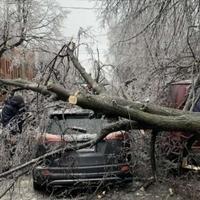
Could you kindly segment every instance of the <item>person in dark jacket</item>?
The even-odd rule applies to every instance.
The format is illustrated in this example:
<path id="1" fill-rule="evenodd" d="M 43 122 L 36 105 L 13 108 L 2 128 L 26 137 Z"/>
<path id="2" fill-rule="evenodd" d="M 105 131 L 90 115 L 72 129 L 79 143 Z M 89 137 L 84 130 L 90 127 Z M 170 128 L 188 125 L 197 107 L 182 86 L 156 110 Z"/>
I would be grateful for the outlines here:
<path id="1" fill-rule="evenodd" d="M 19 96 L 12 96 L 7 99 L 4 104 L 2 111 L 2 123 L 3 127 L 7 127 L 9 129 L 10 133 L 14 135 L 22 132 L 22 128 L 23 122 L 22 115 L 25 111 L 25 105 L 23 97 L 18 95 Z"/>
<path id="2" fill-rule="evenodd" d="M 200 112 L 200 100 L 198 100 L 195 105 L 193 109 L 193 112 Z"/>
<path id="3" fill-rule="evenodd" d="M 12 95 L 5 100 L 2 110 L 1 116 L 1 120 L 3 128 L 3 136 L 5 137 L 4 142 L 5 148 L 7 152 L 7 159 L 8 159 L 5 166 L 3 166 L 2 170 L 5 171 L 9 170 L 12 167 L 13 163 L 13 157 L 15 153 L 18 139 L 18 134 L 22 134 L 22 128 L 24 120 L 24 118 L 23 113 L 26 111 L 25 106 L 24 100 L 22 96 L 17 96 L 19 95 L 14 96 Z"/>

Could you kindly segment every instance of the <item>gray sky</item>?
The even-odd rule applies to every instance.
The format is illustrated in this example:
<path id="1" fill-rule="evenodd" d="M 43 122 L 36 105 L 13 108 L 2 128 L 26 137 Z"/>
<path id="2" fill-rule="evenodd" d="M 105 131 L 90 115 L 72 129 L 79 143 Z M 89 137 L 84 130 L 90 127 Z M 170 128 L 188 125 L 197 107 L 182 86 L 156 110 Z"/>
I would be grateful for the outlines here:
<path id="1" fill-rule="evenodd" d="M 89 0 L 57 0 L 58 3 L 63 7 L 70 12 L 67 16 L 67 17 L 64 21 L 62 32 L 67 38 L 68 39 L 72 37 L 75 39 L 77 38 L 77 34 L 81 26 L 84 30 L 89 29 L 89 34 L 93 35 L 95 40 L 91 39 L 92 38 L 88 39 L 87 40 L 83 38 L 81 39 L 81 43 L 83 42 L 87 42 L 96 54 L 96 48 L 98 48 L 100 53 L 100 60 L 105 61 L 105 55 L 107 51 L 108 47 L 107 42 L 106 30 L 102 28 L 100 24 L 100 20 L 98 20 L 97 12 L 98 10 L 94 8 L 95 4 L 95 3 Z M 89 63 L 88 59 L 92 58 L 88 55 L 87 49 L 86 51 L 85 46 L 84 46 L 80 48 L 79 58 L 84 66 L 89 64 Z M 85 8 L 92 8 L 90 9 L 83 9 Z"/>

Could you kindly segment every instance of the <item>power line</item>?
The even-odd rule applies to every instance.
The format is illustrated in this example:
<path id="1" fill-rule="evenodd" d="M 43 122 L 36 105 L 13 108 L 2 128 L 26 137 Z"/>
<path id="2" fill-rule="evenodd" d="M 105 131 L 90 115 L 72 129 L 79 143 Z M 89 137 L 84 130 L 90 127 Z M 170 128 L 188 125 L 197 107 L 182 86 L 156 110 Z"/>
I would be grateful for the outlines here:
<path id="1" fill-rule="evenodd" d="M 85 1 L 89 2 L 89 0 L 64 0 L 67 1 Z"/>
<path id="2" fill-rule="evenodd" d="M 65 36 L 65 38 L 70 39 L 78 40 L 79 38 L 78 37 L 70 36 Z M 96 37 L 105 37 L 106 39 L 107 35 L 105 34 L 106 35 L 102 34 L 103 35 L 97 35 L 91 36 L 95 38 Z M 87 40 L 89 38 L 81 38 Z M 98 42 L 98 39 L 97 40 Z"/>
<path id="3" fill-rule="evenodd" d="M 89 0 L 88 0 L 64 0 L 67 1 L 83 1 L 91 3 L 90 2 Z M 96 1 L 100 1 L 102 0 L 98 0 Z"/>
<path id="4" fill-rule="evenodd" d="M 64 0 L 67 1 L 84 1 L 89 2 L 89 0 Z"/>
<path id="5" fill-rule="evenodd" d="M 61 8 L 69 9 L 73 9 L 84 10 L 97 10 L 102 8 L 98 8 L 86 7 L 80 7 L 66 6 L 61 6 Z"/>

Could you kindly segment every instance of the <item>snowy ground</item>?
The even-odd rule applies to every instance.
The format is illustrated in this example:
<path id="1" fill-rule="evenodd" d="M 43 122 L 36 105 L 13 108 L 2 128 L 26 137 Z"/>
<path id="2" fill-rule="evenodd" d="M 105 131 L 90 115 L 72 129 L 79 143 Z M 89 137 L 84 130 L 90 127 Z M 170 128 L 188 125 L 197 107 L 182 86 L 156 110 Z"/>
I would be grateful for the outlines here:
<path id="1" fill-rule="evenodd" d="M 59 197 L 59 199 L 102 199 L 108 200 L 115 199 L 130 200 L 134 199 L 143 200 L 158 200 L 162 199 L 165 200 L 169 200 L 182 199 L 179 195 L 175 194 L 175 192 L 169 186 L 165 185 L 161 185 L 157 183 L 152 185 L 145 191 L 143 187 L 139 188 L 141 189 L 135 189 L 142 183 L 138 182 L 134 182 L 134 183 L 128 186 L 121 188 L 122 187 L 117 188 L 115 187 L 110 190 L 111 191 L 103 190 L 102 190 L 96 193 L 84 195 L 77 194 L 77 196 L 71 197 Z M 37 192 L 33 190 L 31 177 L 29 176 L 22 176 L 18 181 L 13 189 L 12 189 L 5 195 L 0 199 L 5 200 L 41 200 L 58 199 L 56 196 L 45 192 Z M 0 194 L 1 195 L 5 189 L 7 187 L 12 183 L 8 180 L 3 184 L 1 185 Z"/>

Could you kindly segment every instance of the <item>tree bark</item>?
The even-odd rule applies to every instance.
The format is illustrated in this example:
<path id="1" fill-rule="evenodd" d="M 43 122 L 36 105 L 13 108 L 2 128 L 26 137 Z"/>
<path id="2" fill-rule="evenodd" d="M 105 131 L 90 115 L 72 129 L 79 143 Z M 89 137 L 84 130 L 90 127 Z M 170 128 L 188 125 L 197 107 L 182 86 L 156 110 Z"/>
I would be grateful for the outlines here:
<path id="1" fill-rule="evenodd" d="M 77 105 L 84 108 L 91 109 L 98 112 L 108 115 L 120 116 L 129 120 L 133 120 L 141 124 L 145 127 L 153 128 L 154 129 L 170 131 L 173 130 L 198 133 L 200 129 L 200 115 L 197 113 L 184 112 L 179 110 L 156 106 L 154 105 L 147 106 L 144 104 L 124 100 L 119 98 L 111 97 L 105 94 L 99 95 L 86 95 L 80 94 L 76 97 L 77 99 Z M 57 85 L 49 85 L 48 87 L 40 86 L 36 84 L 25 82 L 11 80 L 13 81 L 4 80 L 0 79 L 0 83 L 7 84 L 32 90 L 40 93 L 44 95 L 50 95 L 55 94 L 58 100 L 60 100 L 68 102 L 68 100 L 71 95 L 71 93 L 67 91 L 63 88 Z"/>
<path id="2" fill-rule="evenodd" d="M 171 115 L 167 116 L 149 113 L 140 110 L 135 108 L 122 106 L 117 104 L 111 97 L 101 95 L 97 96 L 93 95 L 83 95 L 81 94 L 77 96 L 77 105 L 81 106 L 81 107 L 90 109 L 110 115 L 120 116 L 127 119 L 136 121 L 149 127 L 160 130 L 164 130 L 169 131 L 173 130 L 189 132 L 198 132 L 200 129 L 200 116 L 198 115 L 187 113 L 177 111 L 178 115 Z M 59 87 L 55 85 L 48 86 L 48 90 L 56 94 L 60 100 L 66 101 L 69 97 L 70 94 L 64 89 Z"/>
<path id="3" fill-rule="evenodd" d="M 38 93 L 45 95 L 50 95 L 54 94 L 49 91 L 48 91 L 46 87 L 38 84 L 36 83 L 31 82 L 19 79 L 17 80 L 18 79 L 13 80 L 7 79 L 0 79 L 0 84 L 5 85 L 13 86 L 15 87 L 19 87 L 25 90 L 31 90 Z"/>
<path id="4" fill-rule="evenodd" d="M 83 68 L 79 61 L 77 57 L 74 56 L 73 51 L 74 50 L 71 50 L 68 46 L 67 51 L 67 53 L 71 60 L 74 66 L 79 72 L 83 78 L 96 92 L 98 94 L 105 92 L 106 92 L 106 89 L 100 84 L 99 84 L 93 79 L 92 78 L 86 71 L 85 68 Z"/>

